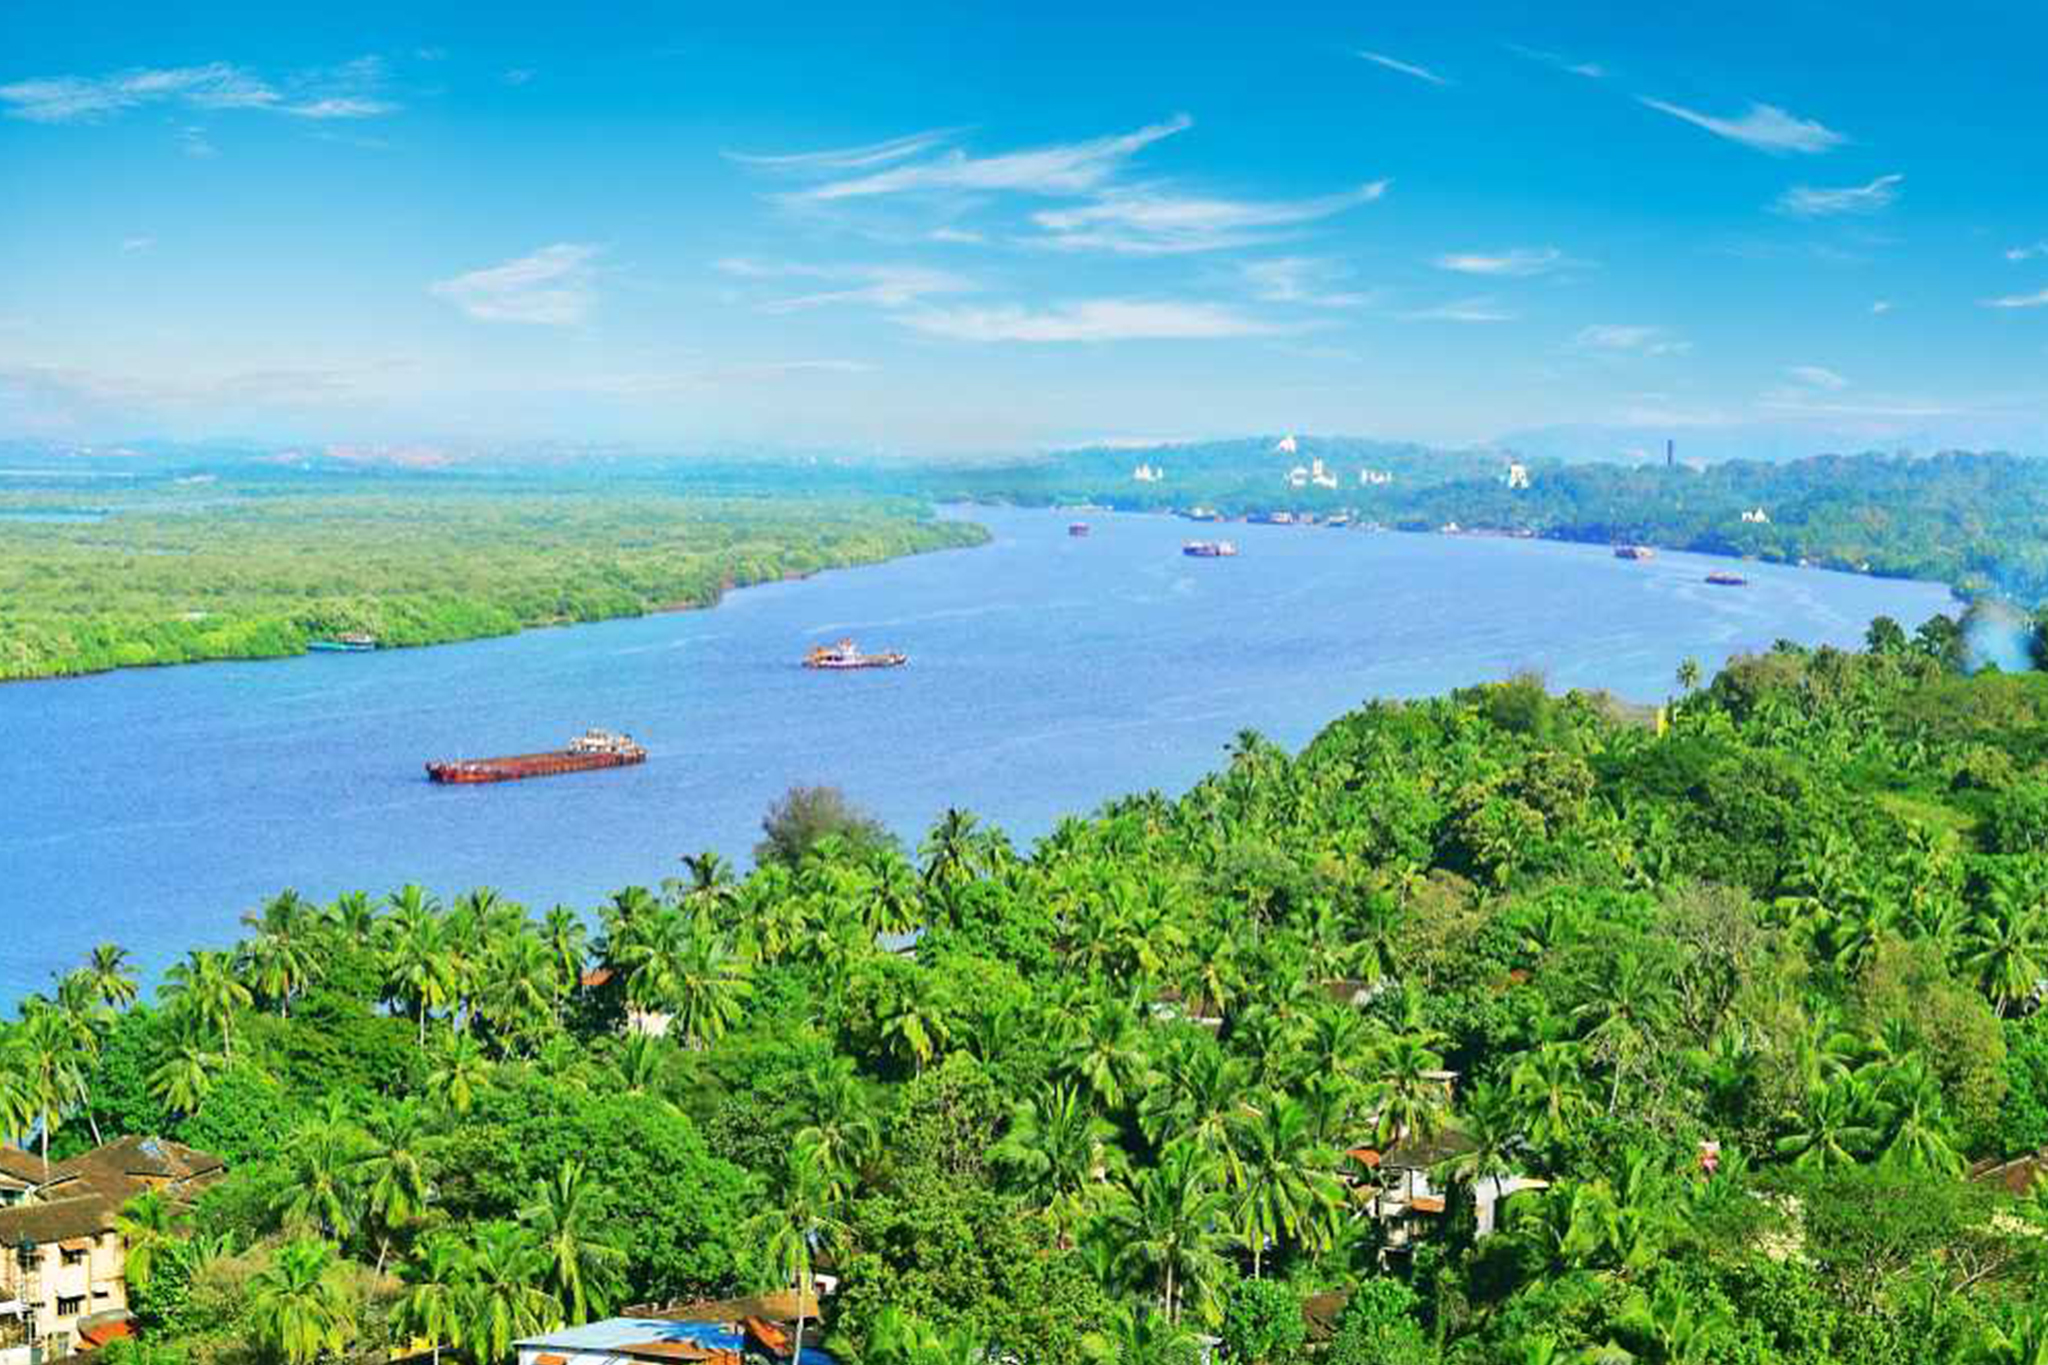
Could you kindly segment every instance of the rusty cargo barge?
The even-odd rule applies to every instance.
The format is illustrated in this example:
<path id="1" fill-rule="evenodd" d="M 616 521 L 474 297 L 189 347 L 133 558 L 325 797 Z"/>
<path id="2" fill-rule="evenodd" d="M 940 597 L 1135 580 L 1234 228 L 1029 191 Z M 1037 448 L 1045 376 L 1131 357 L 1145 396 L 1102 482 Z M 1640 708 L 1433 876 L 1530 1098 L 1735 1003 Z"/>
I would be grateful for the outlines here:
<path id="1" fill-rule="evenodd" d="M 447 784 L 475 784 L 508 781 L 639 764 L 646 760 L 646 749 L 626 735 L 593 729 L 573 739 L 567 749 L 498 757 L 431 762 L 426 765 L 426 773 L 432 782 Z"/>

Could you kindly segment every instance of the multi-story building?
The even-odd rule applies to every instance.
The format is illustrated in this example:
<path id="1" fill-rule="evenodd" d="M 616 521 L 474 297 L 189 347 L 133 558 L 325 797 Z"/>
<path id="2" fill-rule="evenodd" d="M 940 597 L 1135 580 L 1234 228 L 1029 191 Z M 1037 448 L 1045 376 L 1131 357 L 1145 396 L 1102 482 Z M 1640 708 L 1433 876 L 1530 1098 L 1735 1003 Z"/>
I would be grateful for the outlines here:
<path id="1" fill-rule="evenodd" d="M 45 1163 L 37 1156 L 0 1144 L 0 1301 L 0 1365 L 37 1365 L 99 1344 L 122 1331 L 128 1312 L 124 1244 L 115 1222 L 124 1204 L 151 1189 L 177 1200 L 189 1199 L 224 1170 L 220 1159 L 167 1140 L 130 1136 L 67 1160 Z"/>

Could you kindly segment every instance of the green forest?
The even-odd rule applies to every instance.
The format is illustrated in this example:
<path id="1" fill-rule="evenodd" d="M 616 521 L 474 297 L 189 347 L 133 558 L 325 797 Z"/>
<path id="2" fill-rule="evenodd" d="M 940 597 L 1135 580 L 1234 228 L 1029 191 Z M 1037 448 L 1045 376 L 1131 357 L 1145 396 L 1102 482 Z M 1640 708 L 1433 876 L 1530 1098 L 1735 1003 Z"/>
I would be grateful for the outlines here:
<path id="1" fill-rule="evenodd" d="M 191 952 L 145 1003 L 125 954 L 108 944 L 0 1032 L 0 1129 L 61 1155 L 118 1133 L 162 1133 L 227 1158 L 230 1173 L 189 1208 L 144 1195 L 122 1213 L 141 1338 L 108 1348 L 111 1365 L 302 1365 L 400 1346 L 495 1365 L 520 1335 L 629 1305 L 837 1279 L 806 1339 L 875 1365 L 1193 1365 L 1208 1342 L 1232 1365 L 1837 1365 L 2048 1360 L 2048 1195 L 1972 1176 L 2048 1140 L 2048 677 L 1954 669 L 1954 624 L 1938 618 L 1914 635 L 1880 619 L 1861 653 L 1785 645 L 1703 680 L 1688 666 L 1668 713 L 1515 680 L 1344 715 L 1296 755 L 1245 732 L 1216 771 L 1180 798 L 1138 793 L 1063 823 L 1027 851 L 960 810 L 905 849 L 830 792 L 796 792 L 769 814 L 753 869 L 704 854 L 597 907 L 527 909 L 480 889 L 442 900 L 414 885 L 314 906 L 288 891 L 249 911 L 239 945 Z"/>
<path id="2" fill-rule="evenodd" d="M 20 514 L 66 505 L 50 495 L 11 494 L 0 515 L 0 680 L 82 673 L 122 667 L 299 654 L 312 641 L 348 633 L 367 633 L 384 646 L 424 645 L 714 603 L 730 588 L 918 552 L 980 543 L 986 535 L 973 524 L 935 521 L 921 502 L 870 497 L 707 496 L 653 482 L 602 489 L 580 482 L 411 479 L 283 482 L 275 478 L 128 489 L 95 516 L 33 521 Z"/>
<path id="3" fill-rule="evenodd" d="M 1696 468 L 1687 465 L 1541 462 L 1528 465 L 1528 487 L 1508 487 L 1508 456 L 1304 436 L 1294 454 L 1277 454 L 1268 442 L 1232 441 L 1136 450 L 1083 450 L 1033 462 L 959 469 L 929 476 L 934 495 L 1028 502 L 1095 502 L 1130 510 L 1185 510 L 1202 505 L 1230 515 L 1286 510 L 1328 515 L 1342 512 L 1395 529 L 1432 532 L 1452 522 L 1467 530 L 1518 533 L 1601 544 L 1628 543 L 1945 582 L 1968 596 L 2001 596 L 2031 608 L 2048 603 L 2048 461 L 1998 454 L 1820 456 L 1783 463 L 1732 461 Z M 1295 465 L 1322 459 L 1338 486 L 1289 486 L 1286 476 Z M 1163 481 L 1140 483 L 1131 476 L 1140 461 L 1166 471 Z M 1365 486 L 1357 476 L 1368 469 L 1391 481 Z M 1744 520 L 1760 509 L 1768 520 Z"/>

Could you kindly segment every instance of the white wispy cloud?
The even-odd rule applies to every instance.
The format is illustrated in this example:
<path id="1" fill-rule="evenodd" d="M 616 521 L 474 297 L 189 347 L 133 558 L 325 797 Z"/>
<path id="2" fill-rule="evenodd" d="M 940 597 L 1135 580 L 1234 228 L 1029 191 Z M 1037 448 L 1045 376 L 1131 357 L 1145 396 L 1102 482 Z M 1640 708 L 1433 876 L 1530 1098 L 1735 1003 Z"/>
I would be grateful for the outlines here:
<path id="1" fill-rule="evenodd" d="M 1199 340 L 1271 335 L 1286 329 L 1229 309 L 1201 302 L 1120 298 L 1100 298 L 1035 309 L 1013 306 L 986 308 L 918 311 L 896 315 L 900 323 L 931 335 L 978 342 L 1089 343 L 1135 340 Z"/>
<path id="2" fill-rule="evenodd" d="M 1193 119 L 1184 114 L 1127 133 L 1003 154 L 976 156 L 955 148 L 928 160 L 907 161 L 908 157 L 926 150 L 929 144 L 894 158 L 900 163 L 869 174 L 835 180 L 784 195 L 786 202 L 819 203 L 918 192 L 953 191 L 1022 193 L 1046 196 L 1084 194 L 1106 183 L 1127 160 L 1147 146 L 1191 128 Z M 832 154 L 843 158 L 863 148 Z M 817 164 L 835 169 L 828 160 Z"/>
<path id="3" fill-rule="evenodd" d="M 1489 324 L 1511 322 L 1519 319 L 1520 315 L 1487 296 L 1444 303 L 1426 308 L 1404 312 L 1398 315 L 1403 321 L 1446 322 L 1464 324 Z"/>
<path id="4" fill-rule="evenodd" d="M 912 157 L 951 139 L 958 130 L 934 129 L 860 146 L 787 154 L 765 154 L 728 151 L 721 154 L 730 160 L 752 166 L 793 170 L 845 171 L 864 169 Z"/>
<path id="5" fill-rule="evenodd" d="M 179 144 L 186 156 L 196 159 L 210 159 L 219 156 L 219 150 L 207 137 L 205 127 L 198 125 L 187 125 L 179 130 L 177 135 Z"/>
<path id="6" fill-rule="evenodd" d="M 1603 79 L 1609 74 L 1604 67 L 1594 62 L 1577 62 L 1554 52 L 1531 48 L 1515 43 L 1506 43 L 1506 48 L 1526 58 L 1587 79 Z"/>
<path id="7" fill-rule="evenodd" d="M 1355 54 L 1362 59 L 1393 71 L 1439 86 L 1450 84 L 1447 79 L 1431 69 L 1395 58 L 1387 54 L 1361 49 Z"/>
<path id="8" fill-rule="evenodd" d="M 1894 204 L 1899 197 L 1904 174 L 1895 173 L 1880 176 L 1861 186 L 1826 188 L 1801 185 L 1786 190 L 1772 205 L 1777 212 L 1800 218 L 1876 213 Z"/>
<path id="9" fill-rule="evenodd" d="M 1434 263 L 1439 269 L 1472 275 L 1517 277 L 1538 275 L 1567 264 L 1563 252 L 1555 247 L 1519 248 L 1493 253 L 1475 252 L 1446 253 L 1435 258 Z"/>
<path id="10" fill-rule="evenodd" d="M 1811 388 L 1829 391 L 1838 391 L 1849 386 L 1849 381 L 1838 373 L 1825 367 L 1814 365 L 1791 366 L 1786 372 L 1797 382 Z"/>
<path id="11" fill-rule="evenodd" d="M 2005 260 L 2012 262 L 2022 262 L 2044 256 L 2048 256 L 2048 241 L 2040 241 L 2030 245 L 2013 247 L 2003 253 Z"/>
<path id="12" fill-rule="evenodd" d="M 1325 308 L 1347 308 L 1365 306 L 1374 300 L 1374 294 L 1340 288 L 1350 272 L 1337 263 L 1315 258 L 1296 256 L 1269 258 L 1241 263 L 1240 269 L 1256 298 L 1268 302 Z"/>
<path id="13" fill-rule="evenodd" d="M 528 84 L 534 77 L 536 73 L 532 68 L 509 68 L 500 73 L 500 82 L 508 86 L 517 87 Z"/>
<path id="14" fill-rule="evenodd" d="M 849 375 L 868 373 L 877 368 L 872 363 L 848 358 L 811 358 L 803 359 L 746 361 L 657 372 L 635 372 L 589 375 L 568 381 L 565 386 L 573 390 L 626 398 L 657 397 L 724 384 L 770 381 L 808 374 Z"/>
<path id="15" fill-rule="evenodd" d="M 927 235 L 931 241 L 953 244 L 984 244 L 987 240 L 986 235 L 978 231 L 947 226 L 941 226 L 930 231 Z"/>
<path id="16" fill-rule="evenodd" d="M 124 238 L 120 244 L 120 250 L 124 253 L 133 253 L 146 251 L 153 247 L 156 239 L 149 235 L 137 235 Z"/>
<path id="17" fill-rule="evenodd" d="M 0 105 L 10 117 L 51 124 L 102 120 L 136 107 L 165 104 L 212 110 L 263 110 L 310 119 L 363 118 L 389 113 L 399 107 L 381 95 L 386 75 L 380 60 L 371 56 L 332 67 L 299 72 L 279 83 L 226 61 L 172 68 L 135 68 L 104 76 L 69 75 L 33 78 L 0 85 Z"/>
<path id="18" fill-rule="evenodd" d="M 1753 102 L 1747 112 L 1737 118 L 1721 118 L 1647 96 L 1638 97 L 1644 105 L 1692 124 L 1718 136 L 1770 154 L 1823 153 L 1847 141 L 1845 136 L 1814 120 L 1800 118 L 1777 106 Z"/>
<path id="19" fill-rule="evenodd" d="M 1595 324 L 1584 327 L 1574 336 L 1573 343 L 1578 350 L 1613 355 L 1661 356 L 1685 353 L 1690 350 L 1690 344 L 1661 327 L 1635 324 Z"/>
<path id="20" fill-rule="evenodd" d="M 601 249 L 588 244 L 558 243 L 499 265 L 465 273 L 430 285 L 429 292 L 456 305 L 469 316 L 483 321 L 562 326 L 582 322 L 594 299 L 595 272 L 592 262 Z"/>
<path id="21" fill-rule="evenodd" d="M 2034 293 L 2003 296 L 1982 301 L 1984 306 L 2001 309 L 2027 309 L 2048 306 L 2048 287 Z"/>
<path id="22" fill-rule="evenodd" d="M 1050 234 L 1043 242 L 1063 249 L 1100 249 L 1126 254 L 1173 254 L 1247 245 L 1260 239 L 1265 230 L 1295 226 L 1322 219 L 1383 197 L 1390 182 L 1380 179 L 1341 193 L 1305 199 L 1239 200 L 1184 194 L 1155 185 L 1108 191 L 1093 202 L 1076 207 L 1036 212 L 1032 220 Z"/>
<path id="23" fill-rule="evenodd" d="M 1881 315 L 1891 312 L 1895 305 L 1889 300 L 1882 299 L 1873 301 L 1869 311 L 1874 315 Z"/>
<path id="24" fill-rule="evenodd" d="M 809 279 L 844 283 L 845 287 L 772 300 L 759 305 L 762 312 L 780 314 L 833 305 L 865 305 L 887 309 L 900 309 L 932 295 L 972 292 L 979 287 L 975 281 L 954 272 L 913 265 L 879 264 L 848 264 L 825 266 L 791 263 L 766 263 L 743 258 L 730 258 L 715 263 L 724 273 L 752 279 Z"/>

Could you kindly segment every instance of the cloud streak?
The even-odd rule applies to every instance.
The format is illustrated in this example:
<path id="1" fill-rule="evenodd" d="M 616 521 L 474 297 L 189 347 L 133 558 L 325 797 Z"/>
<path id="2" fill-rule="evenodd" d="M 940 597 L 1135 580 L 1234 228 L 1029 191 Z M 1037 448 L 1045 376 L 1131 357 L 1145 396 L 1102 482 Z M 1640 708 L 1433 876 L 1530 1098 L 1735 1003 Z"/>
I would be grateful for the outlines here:
<path id="1" fill-rule="evenodd" d="M 591 263 L 600 248 L 585 244 L 562 243 L 550 245 L 523 257 L 430 284 L 428 292 L 451 303 L 478 321 L 553 326 L 574 325 L 584 320 L 594 299 L 594 269 Z"/>
<path id="2" fill-rule="evenodd" d="M 952 191 L 1021 193 L 1045 196 L 1086 194 L 1105 183 L 1132 156 L 1152 144 L 1189 129 L 1194 121 L 1183 114 L 1127 133 L 988 156 L 975 156 L 955 148 L 928 160 L 908 161 L 931 144 L 903 153 L 898 164 L 864 175 L 837 179 L 783 196 L 786 202 L 815 204 L 904 194 Z M 844 157 L 864 149 L 849 149 L 836 154 L 807 154 Z M 840 169 L 828 161 L 814 164 L 827 169 Z"/>
<path id="3" fill-rule="evenodd" d="M 1629 355 L 1650 357 L 1683 354 L 1691 349 L 1690 344 L 1661 327 L 1632 324 L 1594 324 L 1582 328 L 1573 338 L 1574 348 L 1585 352 L 1615 356 Z"/>
<path id="4" fill-rule="evenodd" d="M 280 85 L 226 61 L 176 68 L 135 68 L 104 76 L 69 75 L 32 78 L 0 86 L 0 105 L 8 116 L 32 122 L 58 124 L 102 121 L 129 110 L 155 104 L 210 110 L 260 110 L 313 120 L 366 118 L 393 112 L 398 106 L 382 96 L 385 74 L 381 60 L 370 56 L 335 67 L 300 72 Z"/>
<path id="5" fill-rule="evenodd" d="M 1847 141 L 1845 136 L 1814 120 L 1800 118 L 1776 106 L 1754 102 L 1742 116 L 1733 118 L 1718 117 L 1647 96 L 1638 96 L 1642 104 L 1703 129 L 1715 135 L 1765 153 L 1775 155 L 1823 153 Z"/>
<path id="6" fill-rule="evenodd" d="M 749 166 L 787 170 L 846 171 L 866 169 L 916 156 L 950 139 L 957 130 L 935 129 L 859 146 L 789 154 L 764 154 L 727 151 L 721 154 L 729 160 Z"/>
<path id="7" fill-rule="evenodd" d="M 835 305 L 864 305 L 887 309 L 899 309 L 934 295 L 971 292 L 979 288 L 976 282 L 954 272 L 912 265 L 862 265 L 824 266 L 762 263 L 742 258 L 731 258 L 718 262 L 716 267 L 725 273 L 745 278 L 764 279 L 802 278 L 846 283 L 849 287 L 772 300 L 759 306 L 761 313 L 784 314 Z"/>
<path id="8" fill-rule="evenodd" d="M 975 342 L 1092 343 L 1139 340 L 1202 340 L 1272 335 L 1287 329 L 1225 308 L 1198 302 L 1100 297 L 1037 310 L 1016 306 L 974 309 L 928 310 L 898 315 L 897 322 L 930 335 Z"/>
<path id="9" fill-rule="evenodd" d="M 1386 54 L 1362 49 L 1355 53 L 1359 58 L 1387 69 L 1435 85 L 1442 86 L 1450 84 L 1447 79 L 1431 69 L 1395 58 Z"/>
<path id="10" fill-rule="evenodd" d="M 1432 262 L 1440 269 L 1457 273 L 1496 277 L 1522 277 L 1542 274 L 1566 264 L 1562 251 L 1553 247 L 1539 248 L 1518 248 L 1496 253 L 1465 252 L 1440 255 Z"/>
<path id="11" fill-rule="evenodd" d="M 1982 301 L 1983 306 L 2006 310 L 2028 309 L 2048 306 L 2048 287 L 2034 293 L 2010 295 Z"/>
<path id="12" fill-rule="evenodd" d="M 1374 294 L 1332 288 L 1348 274 L 1342 267 L 1328 261 L 1299 256 L 1270 258 L 1242 263 L 1240 268 L 1246 282 L 1260 301 L 1321 308 L 1351 308 L 1365 306 L 1373 301 Z"/>
<path id="13" fill-rule="evenodd" d="M 1403 321 L 1442 322 L 1462 324 L 1493 324 L 1517 321 L 1520 315 L 1506 308 L 1491 298 L 1481 297 L 1439 304 L 1425 309 L 1409 311 L 1398 315 Z"/>
<path id="14" fill-rule="evenodd" d="M 1808 219 L 1829 216 L 1874 214 L 1888 208 L 1898 200 L 1905 175 L 1895 173 L 1879 176 L 1863 186 L 1822 188 L 1800 185 L 1786 190 L 1773 205 L 1775 211 L 1789 216 Z"/>
<path id="15" fill-rule="evenodd" d="M 1296 200 L 1239 200 L 1182 194 L 1155 186 L 1112 191 L 1089 204 L 1073 208 L 1039 211 L 1032 220 L 1049 233 L 1044 243 L 1064 249 L 1097 249 L 1136 255 L 1178 254 L 1241 246 L 1260 240 L 1266 230 L 1310 223 L 1382 198 L 1391 182 L 1379 179 L 1338 194 Z"/>

